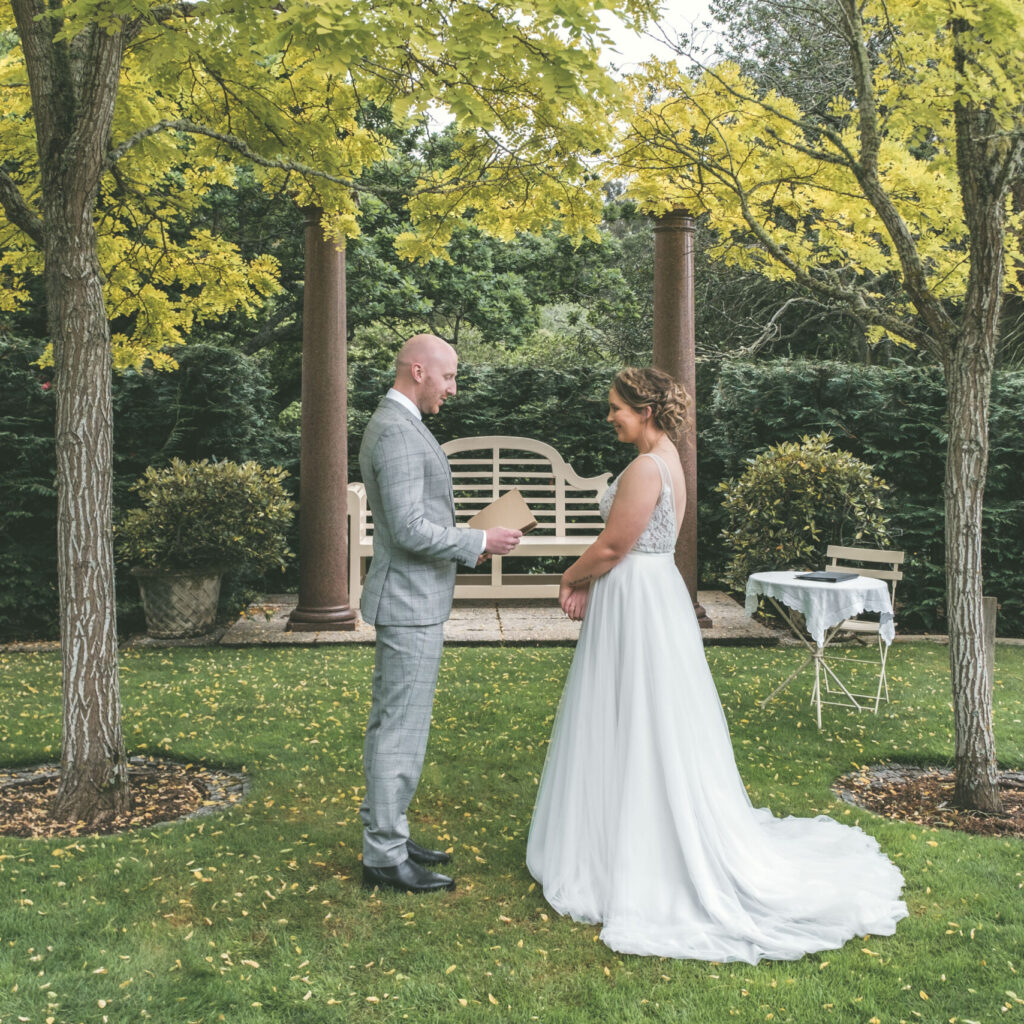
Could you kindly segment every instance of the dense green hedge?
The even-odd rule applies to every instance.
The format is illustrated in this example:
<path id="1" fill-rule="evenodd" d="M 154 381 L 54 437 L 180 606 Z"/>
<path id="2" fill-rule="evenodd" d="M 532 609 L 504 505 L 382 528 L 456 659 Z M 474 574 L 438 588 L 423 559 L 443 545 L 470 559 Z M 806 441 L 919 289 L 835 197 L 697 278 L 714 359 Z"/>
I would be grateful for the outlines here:
<path id="1" fill-rule="evenodd" d="M 735 363 L 722 366 L 701 414 L 701 441 L 703 570 L 713 578 L 725 555 L 714 540 L 723 519 L 719 505 L 706 502 L 709 484 L 742 471 L 747 457 L 769 445 L 827 429 L 837 444 L 874 467 L 892 488 L 886 502 L 892 545 L 907 552 L 906 575 L 897 592 L 900 629 L 945 632 L 943 483 L 945 454 L 944 385 L 939 369 L 903 367 L 868 367 L 845 364 L 778 361 L 767 363 Z M 1019 470 L 1024 463 L 1024 373 L 998 372 L 994 381 L 991 411 L 991 450 L 985 498 L 984 544 L 985 592 L 1000 600 L 999 635 L 1024 635 L 1024 477 Z"/>
<path id="2" fill-rule="evenodd" d="M 886 502 L 893 544 L 908 552 L 907 576 L 898 593 L 901 629 L 943 631 L 944 574 L 942 492 L 944 461 L 944 387 L 938 370 L 774 361 L 697 366 L 699 550 L 702 585 L 717 585 L 727 558 L 719 535 L 725 520 L 716 484 L 743 471 L 746 460 L 769 445 L 828 430 L 836 443 L 873 467 L 893 488 Z M 280 430 L 267 378 L 257 360 L 231 349 L 196 345 L 181 352 L 182 369 L 172 374 L 133 374 L 115 381 L 115 500 L 122 509 L 132 503 L 128 488 L 147 465 L 165 466 L 172 457 L 248 460 L 284 466 L 298 479 L 298 434 Z M 49 375 L 32 366 L 32 347 L 7 338 L 0 347 L 0 639 L 53 636 L 56 625 L 52 390 L 43 389 Z M 507 370 L 462 366 L 458 394 L 430 424 L 440 440 L 482 433 L 520 434 L 549 440 L 582 474 L 621 470 L 631 457 L 604 422 L 611 369 L 590 367 L 571 373 L 540 368 Z M 992 402 L 992 449 L 986 493 L 985 590 L 1001 599 L 1000 634 L 1024 635 L 1024 452 L 1024 373 L 997 373 Z M 357 450 L 365 424 L 390 382 L 388 372 L 353 365 L 350 374 L 350 476 L 358 479 Z M 135 585 L 120 578 L 118 597 L 123 630 L 140 626 Z M 284 578 L 247 582 L 276 589 L 295 586 L 295 568 Z"/>
<path id="3" fill-rule="evenodd" d="M 179 352 L 180 369 L 172 373 L 129 373 L 114 378 L 114 508 L 124 509 L 138 503 L 129 488 L 149 465 L 167 466 L 172 458 L 256 461 L 266 465 L 286 463 L 297 471 L 296 439 L 279 432 L 268 379 L 258 361 L 236 350 L 196 343 Z M 55 457 L 54 450 L 54 392 L 50 384 L 50 372 L 34 366 L 40 343 L 0 335 L 0 640 L 52 637 L 57 634 Z M 137 585 L 122 567 L 117 574 L 118 621 L 122 631 L 137 631 L 144 627 Z M 264 585 L 264 580 L 238 572 L 225 578 L 221 607 L 229 613 L 252 588 Z"/>
<path id="4" fill-rule="evenodd" d="M 56 562 L 56 507 L 54 433 L 55 425 L 54 397 L 48 374 L 31 365 L 39 351 L 21 340 L 0 337 L 0 640 L 55 635 L 58 629 Z"/>

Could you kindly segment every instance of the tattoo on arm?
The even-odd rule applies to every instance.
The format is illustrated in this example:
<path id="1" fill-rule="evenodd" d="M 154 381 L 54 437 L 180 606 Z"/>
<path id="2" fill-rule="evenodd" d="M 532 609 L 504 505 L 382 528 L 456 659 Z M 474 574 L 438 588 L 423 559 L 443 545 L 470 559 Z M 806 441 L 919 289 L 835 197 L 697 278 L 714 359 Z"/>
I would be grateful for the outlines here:
<path id="1" fill-rule="evenodd" d="M 593 575 L 591 574 L 575 580 L 567 581 L 568 585 L 573 588 L 576 588 L 588 583 L 593 579 Z"/>

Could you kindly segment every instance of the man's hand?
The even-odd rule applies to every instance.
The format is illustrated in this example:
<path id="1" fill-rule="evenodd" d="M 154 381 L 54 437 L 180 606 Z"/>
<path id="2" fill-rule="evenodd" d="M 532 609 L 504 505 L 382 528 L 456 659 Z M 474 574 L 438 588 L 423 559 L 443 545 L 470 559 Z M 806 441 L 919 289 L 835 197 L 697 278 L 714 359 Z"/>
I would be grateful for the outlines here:
<path id="1" fill-rule="evenodd" d="M 509 529 L 502 527 L 495 527 L 486 531 L 485 555 L 504 555 L 509 553 L 518 545 L 522 535 L 522 531 Z"/>

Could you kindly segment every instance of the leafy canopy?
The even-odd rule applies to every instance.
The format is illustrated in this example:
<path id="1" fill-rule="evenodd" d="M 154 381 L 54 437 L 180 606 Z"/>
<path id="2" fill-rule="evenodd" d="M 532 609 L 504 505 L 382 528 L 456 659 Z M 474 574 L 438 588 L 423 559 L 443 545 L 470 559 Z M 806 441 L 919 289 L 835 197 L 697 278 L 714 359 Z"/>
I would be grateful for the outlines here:
<path id="1" fill-rule="evenodd" d="M 405 200 L 413 228 L 395 238 L 402 256 L 419 259 L 442 255 L 456 230 L 470 218 L 477 229 L 503 239 L 557 222 L 574 238 L 593 237 L 601 211 L 601 193 L 591 156 L 611 142 L 607 111 L 619 88 L 597 64 L 600 10 L 615 9 L 628 23 L 640 24 L 654 11 L 654 0 L 540 0 L 482 5 L 458 0 L 391 0 L 370 6 L 353 0 L 310 0 L 282 5 L 261 0 L 220 0 L 175 4 L 131 0 L 74 0 L 49 5 L 54 32 L 73 55 L 75 38 L 94 25 L 125 33 L 125 47 L 109 155 L 95 206 L 100 255 L 117 367 L 174 366 L 170 353 L 196 325 L 234 310 L 251 315 L 277 287 L 277 264 L 267 255 L 247 259 L 219 235 L 192 225 L 212 186 L 233 185 L 243 164 L 265 190 L 323 210 L 323 229 L 341 243 L 359 233 L 360 202 L 381 187 L 364 176 L 393 151 L 391 126 L 421 122 L 440 109 L 455 117 L 453 160 L 425 168 Z M 10 45 L 0 49 L 0 143 L 4 197 L 15 193 L 36 217 L 39 175 L 27 74 L 9 7 L 0 14 L 0 32 Z M 0 217 L 0 308 L 10 309 L 28 300 L 27 281 L 42 272 L 41 248 L 10 219 Z"/>
<path id="2" fill-rule="evenodd" d="M 921 275 L 923 288 L 948 307 L 964 298 L 970 273 L 969 244 L 956 157 L 955 102 L 989 110 L 1007 145 L 1024 123 L 1024 6 L 1011 0 L 871 0 L 863 6 L 863 25 L 847 25 L 848 35 L 860 31 L 863 45 L 850 59 L 867 61 L 874 103 L 868 108 L 849 95 L 838 94 L 817 113 L 802 109 L 793 99 L 756 86 L 733 62 L 725 62 L 693 78 L 671 63 L 650 63 L 631 81 L 631 122 L 618 150 L 614 171 L 629 178 L 629 193 L 645 211 L 659 214 L 678 208 L 707 216 L 718 237 L 718 257 L 774 280 L 795 280 L 844 301 L 860 314 L 875 341 L 884 335 L 917 342 L 907 293 L 884 287 L 888 275 Z M 1006 260 L 1021 266 L 1020 219 L 1007 203 Z M 882 191 L 892 203 L 892 217 L 886 220 L 871 197 Z M 831 3 L 823 19 L 840 20 L 851 4 Z M 1005 287 L 1020 293 L 1021 279 L 1010 273 Z M 955 60 L 954 27 L 956 44 L 965 60 Z"/>

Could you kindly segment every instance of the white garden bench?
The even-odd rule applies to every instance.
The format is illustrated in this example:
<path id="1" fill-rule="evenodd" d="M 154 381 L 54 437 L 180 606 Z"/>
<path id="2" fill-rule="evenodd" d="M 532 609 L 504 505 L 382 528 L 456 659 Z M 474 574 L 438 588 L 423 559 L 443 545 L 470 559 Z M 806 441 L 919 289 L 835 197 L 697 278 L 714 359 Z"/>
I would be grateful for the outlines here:
<path id="1" fill-rule="evenodd" d="M 505 491 L 518 487 L 539 525 L 524 537 L 513 554 L 505 557 L 530 558 L 579 555 L 593 542 L 603 526 L 597 504 L 609 485 L 610 472 L 587 478 L 580 477 L 550 444 L 531 438 L 508 436 L 480 436 L 452 440 L 442 445 L 452 469 L 457 523 L 461 525 Z M 505 573 L 502 556 L 494 556 L 477 571 L 456 576 L 455 598 L 557 598 L 559 574 Z M 369 559 L 373 552 L 373 522 L 362 483 L 348 484 L 349 548 L 349 595 L 352 606 L 358 602 Z"/>

